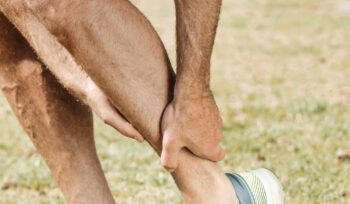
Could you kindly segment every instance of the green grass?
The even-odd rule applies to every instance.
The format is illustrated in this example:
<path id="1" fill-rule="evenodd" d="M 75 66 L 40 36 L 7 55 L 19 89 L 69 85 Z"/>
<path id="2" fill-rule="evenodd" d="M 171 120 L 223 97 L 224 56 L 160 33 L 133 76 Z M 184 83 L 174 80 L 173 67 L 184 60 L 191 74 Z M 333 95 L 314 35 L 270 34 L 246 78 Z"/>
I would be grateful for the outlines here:
<path id="1" fill-rule="evenodd" d="M 225 0 L 212 62 L 212 86 L 225 122 L 223 144 L 227 151 L 227 157 L 221 164 L 226 171 L 240 171 L 263 166 L 273 169 L 282 180 L 286 193 L 286 204 L 326 204 L 330 203 L 350 204 L 350 160 L 346 156 L 350 151 L 350 5 L 344 0 L 265 0 L 239 1 Z M 110 128 L 96 121 L 96 139 L 99 156 L 114 195 L 120 203 L 181 203 L 178 192 L 169 175 L 160 167 L 158 158 L 146 144 L 138 144 L 122 137 Z M 45 164 L 21 129 L 3 98 L 0 98 L 0 188 L 0 203 L 64 203 L 62 196 Z M 135 4 L 147 15 L 155 26 L 165 43 L 173 62 L 175 54 L 174 29 L 174 9 L 171 1 L 156 0 L 151 2 L 138 0 L 134 0 Z"/>

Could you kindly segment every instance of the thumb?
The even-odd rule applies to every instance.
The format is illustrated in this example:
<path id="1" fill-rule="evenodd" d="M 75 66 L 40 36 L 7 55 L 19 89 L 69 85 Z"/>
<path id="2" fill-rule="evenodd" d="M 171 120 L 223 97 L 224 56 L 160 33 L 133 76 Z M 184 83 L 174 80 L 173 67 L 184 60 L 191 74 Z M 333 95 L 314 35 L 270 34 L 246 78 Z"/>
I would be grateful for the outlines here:
<path id="1" fill-rule="evenodd" d="M 162 166 L 168 170 L 170 172 L 174 172 L 178 166 L 178 156 L 180 151 L 182 147 L 178 144 L 178 142 L 173 139 L 171 135 L 165 133 L 163 136 L 163 146 L 161 156 L 161 162 Z"/>

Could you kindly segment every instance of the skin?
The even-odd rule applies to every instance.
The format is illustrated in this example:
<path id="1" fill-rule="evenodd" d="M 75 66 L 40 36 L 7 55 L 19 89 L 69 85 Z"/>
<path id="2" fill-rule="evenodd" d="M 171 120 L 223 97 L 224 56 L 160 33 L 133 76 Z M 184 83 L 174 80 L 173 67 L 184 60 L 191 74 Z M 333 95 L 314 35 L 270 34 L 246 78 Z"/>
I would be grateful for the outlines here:
<path id="1" fill-rule="evenodd" d="M 177 36 L 177 78 L 174 93 L 174 98 L 165 111 L 162 122 L 163 142 L 163 150 L 161 156 L 161 163 L 167 168 L 173 170 L 177 168 L 179 160 L 178 155 L 182 148 L 186 148 L 196 155 L 202 158 L 214 161 L 220 161 L 225 157 L 224 150 L 218 145 L 222 136 L 221 132 L 222 120 L 211 91 L 209 87 L 210 63 L 214 41 L 221 5 L 221 0 L 175 0 L 177 21 L 176 20 Z"/>
<path id="2" fill-rule="evenodd" d="M 22 0 L 15 0 L 7 1 L 5 0 L 0 2 L 0 9 L 6 16 L 16 27 L 23 35 L 30 45 L 41 59 L 44 64 L 48 66 L 50 70 L 56 77 L 64 87 L 78 98 L 84 103 L 90 106 L 95 113 L 106 123 L 110 125 L 126 136 L 130 137 L 142 142 L 143 138 L 139 132 L 118 112 L 108 100 L 107 96 L 103 92 L 91 79 L 80 66 L 77 64 L 72 56 L 42 24 Z M 56 53 L 56 55 L 52 55 L 51 53 Z"/>
<path id="3" fill-rule="evenodd" d="M 4 16 L 0 12 L 0 82 L 1 88 L 22 126 L 28 135 L 38 151 L 43 157 L 48 165 L 63 193 L 68 203 L 82 204 L 89 203 L 101 203 L 112 204 L 114 202 L 96 154 L 95 146 L 93 136 L 93 127 L 92 114 L 89 108 L 81 103 L 66 90 L 53 76 L 38 59 L 26 41 Z"/>
<path id="4" fill-rule="evenodd" d="M 210 61 L 221 4 L 221 0 L 206 1 L 192 0 L 176 0 L 177 30 L 178 74 L 174 92 L 174 98 L 165 111 L 161 127 L 164 139 L 161 160 L 162 165 L 173 172 L 178 166 L 178 153 L 182 148 L 186 148 L 199 157 L 219 162 L 224 156 L 224 150 L 218 145 L 222 135 L 220 130 L 222 126 L 222 121 L 218 110 L 209 87 Z M 57 41 L 32 13 L 25 2 L 21 0 L 5 0 L 0 3 L 1 9 L 21 32 L 43 61 L 64 86 L 93 109 L 104 121 L 126 135 L 142 142 L 142 136 L 129 124 L 109 102 L 104 94 L 74 60 L 66 49 L 60 45 Z M 34 7 L 39 11 L 44 10 L 49 14 L 62 4 L 74 4 L 69 2 L 36 0 L 37 1 L 29 1 L 30 6 Z M 60 53 L 54 57 L 48 53 Z M 81 88 L 85 86 L 90 87 L 89 89 Z"/>
<path id="5" fill-rule="evenodd" d="M 140 12 L 127 1 L 90 1 L 83 4 L 78 1 L 70 2 L 64 1 L 30 5 L 45 25 L 69 51 L 101 90 L 107 95 L 109 100 L 141 133 L 157 152 L 161 155 L 163 142 L 160 129 L 162 115 L 168 104 L 176 98 L 176 91 L 174 96 L 175 76 L 171 68 L 165 49 L 150 23 L 144 17 Z M 176 170 L 172 174 L 181 192 L 186 203 L 236 203 L 237 201 L 232 187 L 220 168 L 216 163 L 196 157 L 184 147 L 177 154 Z M 199 104 L 207 107 L 211 102 L 206 95 L 204 102 Z M 168 125 L 163 123 L 163 131 L 169 129 Z M 186 112 L 177 110 L 182 106 L 176 106 L 176 113 Z M 129 19 L 123 22 L 119 19 Z M 166 118 L 174 119 L 171 115 Z M 93 13 L 100 15 L 86 15 Z M 174 137 L 170 135 L 167 140 Z M 61 12 L 55 12 L 58 8 Z"/>

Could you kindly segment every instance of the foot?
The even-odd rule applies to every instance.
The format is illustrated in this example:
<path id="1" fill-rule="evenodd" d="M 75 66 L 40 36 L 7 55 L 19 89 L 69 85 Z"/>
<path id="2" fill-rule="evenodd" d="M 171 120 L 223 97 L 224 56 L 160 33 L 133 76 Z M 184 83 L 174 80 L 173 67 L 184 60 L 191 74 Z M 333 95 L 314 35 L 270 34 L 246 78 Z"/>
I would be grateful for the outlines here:
<path id="1" fill-rule="evenodd" d="M 273 173 L 269 170 L 264 168 L 259 169 L 255 170 L 249 172 L 236 174 L 225 174 L 229 179 L 234 187 L 236 194 L 240 204 L 283 204 L 283 192 L 282 187 L 279 181 Z"/>

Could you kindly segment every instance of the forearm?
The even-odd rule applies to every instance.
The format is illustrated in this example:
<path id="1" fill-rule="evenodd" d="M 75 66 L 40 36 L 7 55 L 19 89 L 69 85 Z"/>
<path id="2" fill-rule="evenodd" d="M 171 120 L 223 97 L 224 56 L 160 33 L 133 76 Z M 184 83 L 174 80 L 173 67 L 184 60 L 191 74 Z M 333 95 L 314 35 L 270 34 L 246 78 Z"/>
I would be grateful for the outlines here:
<path id="1" fill-rule="evenodd" d="M 56 39 L 41 23 L 23 1 L 19 0 L 10 0 L 0 2 L 0 9 L 5 15 L 16 27 L 22 34 L 35 51 L 42 62 L 46 64 L 48 68 L 66 88 L 84 102 L 86 102 L 86 93 L 88 88 L 93 88 L 94 84 L 88 76 L 74 60 L 74 59 L 71 55 Z"/>
<path id="2" fill-rule="evenodd" d="M 220 11 L 222 0 L 175 0 L 177 20 L 176 24 L 177 32 L 177 80 L 175 90 L 175 98 L 179 98 L 184 97 L 189 98 L 206 97 L 210 92 L 209 86 L 210 70 L 210 62 Z"/>

